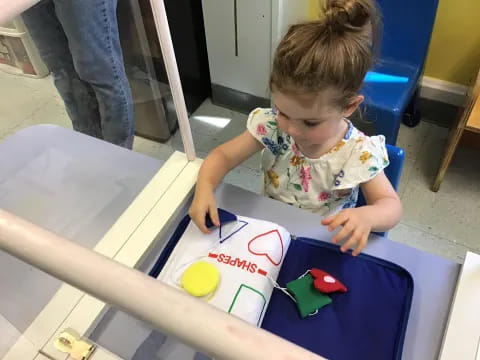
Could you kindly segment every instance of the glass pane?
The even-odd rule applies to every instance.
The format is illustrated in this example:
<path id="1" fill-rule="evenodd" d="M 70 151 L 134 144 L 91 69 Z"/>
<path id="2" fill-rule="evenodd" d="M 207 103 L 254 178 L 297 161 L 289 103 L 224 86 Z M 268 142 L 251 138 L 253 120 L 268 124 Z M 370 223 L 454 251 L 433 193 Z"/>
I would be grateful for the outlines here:
<path id="1" fill-rule="evenodd" d="M 149 2 L 142 3 L 141 1 L 132 0 L 118 2 L 117 14 L 118 18 L 119 34 L 122 47 L 126 73 L 129 81 L 133 97 L 136 126 L 136 134 L 146 139 L 164 143 L 169 140 L 171 135 L 177 129 L 177 121 L 172 99 L 171 92 L 158 45 L 155 27 L 148 24 L 154 20 L 143 16 L 150 14 Z M 147 37 L 147 33 L 153 31 L 153 36 Z"/>
<path id="2" fill-rule="evenodd" d="M 109 308 L 94 328 L 88 335 L 88 340 L 96 344 L 106 350 L 126 360 L 206 360 L 210 358 L 200 353 L 194 349 L 184 344 L 179 340 L 170 336 L 165 335 L 159 331 L 151 329 L 151 326 L 141 321 L 122 311 L 119 311 L 113 308 Z M 189 207 L 185 206 L 180 210 L 178 219 L 174 220 L 157 241 L 155 246 L 138 268 L 145 273 L 149 273 L 157 261 L 165 246 L 168 239 L 172 236 L 176 229 L 180 219 L 184 215 Z"/>
<path id="3" fill-rule="evenodd" d="M 90 335 L 89 340 L 101 347 L 121 358 L 127 360 L 209 360 L 212 359 L 191 347 L 186 345 L 179 340 L 173 337 L 165 335 L 158 331 L 152 330 L 150 326 L 122 312 L 111 309 L 104 316 L 99 324 Z"/>
<path id="4" fill-rule="evenodd" d="M 0 207 L 66 238 L 92 248 L 97 244 L 160 168 L 173 151 L 171 146 L 157 141 L 167 142 L 176 124 L 168 81 L 160 76 L 161 65 L 152 65 L 152 56 L 138 1 L 119 1 L 115 10 L 116 1 L 43 1 L 0 28 L 0 127 Z M 50 301 L 62 283 L 56 279 L 0 251 L 0 358 L 15 344 L 25 340 L 21 336 Z M 132 153 L 107 142 L 129 147 L 125 129 L 136 120 L 136 133 L 157 140 L 153 142 L 135 135 Z M 117 15 L 119 24 L 119 41 L 114 41 Z M 105 32 L 104 18 L 111 22 L 110 33 Z M 116 44 L 123 45 L 123 53 L 114 49 Z M 96 22 L 99 13 L 102 17 L 101 23 Z M 146 153 L 155 157 L 147 157 L 137 152 Z M 34 126 L 42 124 L 58 126 Z"/>
<path id="5" fill-rule="evenodd" d="M 47 229 L 68 239 L 89 247 L 95 246 L 162 165 L 160 160 L 125 151 L 88 137 L 82 137 L 58 127 L 31 127 L 11 136 L 0 144 L 0 207 Z M 61 285 L 60 281 L 0 251 L 0 315 L 22 333 L 24 332 L 49 301 Z"/>

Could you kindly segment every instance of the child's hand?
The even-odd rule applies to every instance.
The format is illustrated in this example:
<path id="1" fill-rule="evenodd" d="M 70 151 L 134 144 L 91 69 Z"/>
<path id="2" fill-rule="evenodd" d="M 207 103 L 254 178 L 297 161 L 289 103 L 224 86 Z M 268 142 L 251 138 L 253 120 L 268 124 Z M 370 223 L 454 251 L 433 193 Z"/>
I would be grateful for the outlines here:
<path id="1" fill-rule="evenodd" d="M 358 255 L 366 245 L 372 228 L 372 222 L 367 214 L 369 212 L 361 208 L 348 209 L 340 211 L 339 213 L 335 215 L 322 220 L 323 225 L 328 226 L 328 230 L 332 232 L 340 226 L 344 227 L 332 238 L 332 243 L 337 243 L 345 239 L 346 239 L 345 243 L 341 246 L 341 251 L 344 252 L 351 248 L 355 248 L 352 254 L 354 256 Z"/>
<path id="2" fill-rule="evenodd" d="M 220 224 L 218 215 L 218 211 L 215 198 L 212 191 L 206 190 L 203 191 L 199 189 L 197 189 L 192 203 L 189 212 L 190 217 L 201 231 L 206 234 L 210 234 L 210 230 L 207 228 L 205 223 L 207 214 L 209 214 L 213 224 L 218 227 Z"/>

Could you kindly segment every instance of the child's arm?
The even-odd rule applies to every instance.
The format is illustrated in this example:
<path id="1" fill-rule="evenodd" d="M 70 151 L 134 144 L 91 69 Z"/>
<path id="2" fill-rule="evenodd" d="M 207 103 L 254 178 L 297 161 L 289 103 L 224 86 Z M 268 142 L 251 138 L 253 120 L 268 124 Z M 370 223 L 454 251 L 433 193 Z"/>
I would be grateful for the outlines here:
<path id="1" fill-rule="evenodd" d="M 328 226 L 329 231 L 333 231 L 340 226 L 344 228 L 331 240 L 335 243 L 347 238 L 347 240 L 340 249 L 345 252 L 350 248 L 356 247 L 352 255 L 358 255 L 366 245 L 370 231 L 385 231 L 390 229 L 396 225 L 400 220 L 402 213 L 402 206 L 399 198 L 389 181 L 383 172 L 371 180 L 361 185 L 361 189 L 364 195 L 368 205 L 357 208 L 343 210 L 336 215 L 322 220 L 322 224 Z"/>
<path id="2" fill-rule="evenodd" d="M 209 153 L 202 165 L 198 176 L 194 199 L 190 208 L 189 214 L 194 222 L 202 232 L 207 233 L 209 232 L 205 224 L 205 219 L 208 212 L 214 224 L 219 227 L 218 212 L 216 202 L 213 193 L 214 190 L 229 171 L 237 166 L 257 152 L 263 149 L 263 145 L 252 136 L 249 131 L 245 132 L 224 144 L 219 146 Z"/>

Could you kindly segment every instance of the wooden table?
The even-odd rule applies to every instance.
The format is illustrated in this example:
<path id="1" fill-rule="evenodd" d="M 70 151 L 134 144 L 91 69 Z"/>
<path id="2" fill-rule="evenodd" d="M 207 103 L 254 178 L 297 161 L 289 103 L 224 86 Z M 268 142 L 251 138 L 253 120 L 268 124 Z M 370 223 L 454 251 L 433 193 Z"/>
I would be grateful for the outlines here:
<path id="1" fill-rule="evenodd" d="M 467 123 L 465 129 L 466 130 L 475 132 L 480 133 L 480 95 L 476 100 L 474 106 L 470 115 L 467 121 Z"/>
<path id="2" fill-rule="evenodd" d="M 474 86 L 468 95 L 466 105 L 462 111 L 454 127 L 452 127 L 447 145 L 444 156 L 442 160 L 436 177 L 432 187 L 432 191 L 436 192 L 438 191 L 458 145 L 463 135 L 469 132 L 474 133 L 480 133 L 480 72 L 479 72 Z M 476 138 L 474 141 L 477 142 Z"/>

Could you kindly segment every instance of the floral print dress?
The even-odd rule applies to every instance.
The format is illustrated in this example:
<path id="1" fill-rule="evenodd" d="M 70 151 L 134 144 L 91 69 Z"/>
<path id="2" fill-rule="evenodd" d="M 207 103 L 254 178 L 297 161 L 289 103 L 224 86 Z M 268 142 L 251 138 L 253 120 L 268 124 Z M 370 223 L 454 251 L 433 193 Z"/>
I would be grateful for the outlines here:
<path id="1" fill-rule="evenodd" d="M 345 137 L 327 153 L 316 159 L 308 158 L 301 153 L 292 138 L 277 127 L 275 110 L 258 108 L 250 113 L 247 123 L 247 127 L 250 133 L 265 146 L 262 158 L 262 169 L 264 173 L 264 195 L 324 216 L 333 214 L 345 208 L 355 207 L 358 195 L 359 185 L 372 179 L 384 169 L 389 163 L 383 136 L 367 136 L 354 127 L 352 123 L 347 120 L 349 126 Z"/>

